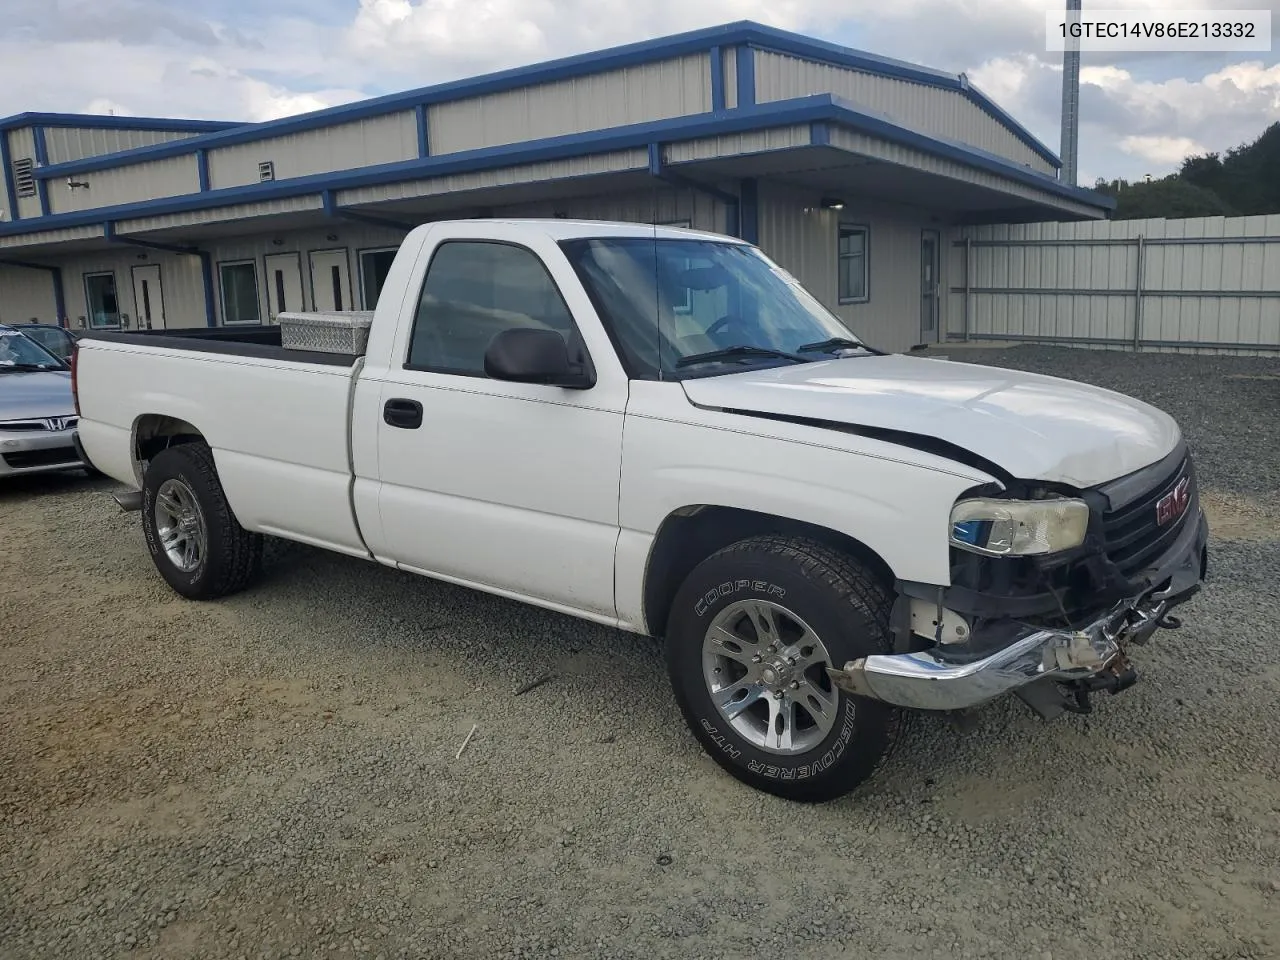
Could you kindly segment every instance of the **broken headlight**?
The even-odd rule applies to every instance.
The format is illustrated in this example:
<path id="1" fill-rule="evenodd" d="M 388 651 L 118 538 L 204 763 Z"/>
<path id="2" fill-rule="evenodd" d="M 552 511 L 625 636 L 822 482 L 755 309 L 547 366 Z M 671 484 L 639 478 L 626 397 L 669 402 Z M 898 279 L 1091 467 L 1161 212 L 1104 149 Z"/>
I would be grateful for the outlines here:
<path id="1" fill-rule="evenodd" d="M 1083 500 L 1059 497 L 1050 499 L 1026 501 L 978 498 L 959 501 L 952 509 L 950 542 L 961 549 L 989 556 L 1018 556 L 1050 554 L 1080 546 L 1084 541 L 1089 522 L 1090 508 Z"/>

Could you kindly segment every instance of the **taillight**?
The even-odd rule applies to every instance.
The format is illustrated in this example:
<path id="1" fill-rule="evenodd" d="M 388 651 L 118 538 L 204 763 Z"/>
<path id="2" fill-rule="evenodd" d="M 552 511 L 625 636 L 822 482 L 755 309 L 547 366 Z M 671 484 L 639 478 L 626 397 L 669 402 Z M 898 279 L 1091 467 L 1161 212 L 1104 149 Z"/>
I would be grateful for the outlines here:
<path id="1" fill-rule="evenodd" d="M 81 412 L 78 398 L 77 377 L 78 344 L 73 344 L 70 363 L 71 371 L 71 387 L 75 412 L 78 419 L 81 415 Z"/>

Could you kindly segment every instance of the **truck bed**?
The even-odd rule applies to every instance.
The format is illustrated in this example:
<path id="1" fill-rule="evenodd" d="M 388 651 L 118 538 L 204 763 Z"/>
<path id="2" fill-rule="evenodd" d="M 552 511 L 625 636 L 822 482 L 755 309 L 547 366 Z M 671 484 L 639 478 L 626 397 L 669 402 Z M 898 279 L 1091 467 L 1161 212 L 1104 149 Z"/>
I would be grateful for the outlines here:
<path id="1" fill-rule="evenodd" d="M 77 432 L 92 463 L 114 479 L 136 486 L 133 455 L 150 432 L 172 421 L 189 425 L 176 431 L 200 434 L 212 449 L 219 477 L 238 521 L 249 530 L 291 538 L 347 553 L 365 554 L 351 508 L 350 405 L 358 358 L 331 353 L 293 350 L 280 347 L 280 329 L 266 325 L 240 328 L 92 333 L 78 342 L 77 385 L 82 411 Z"/>
<path id="2" fill-rule="evenodd" d="M 207 353 L 352 367 L 357 359 L 356 355 L 285 348 L 281 344 L 281 328 L 276 325 L 248 325 L 241 327 L 198 328 L 164 330 L 127 331 L 101 331 L 87 330 L 80 334 L 80 339 L 150 346 Z"/>

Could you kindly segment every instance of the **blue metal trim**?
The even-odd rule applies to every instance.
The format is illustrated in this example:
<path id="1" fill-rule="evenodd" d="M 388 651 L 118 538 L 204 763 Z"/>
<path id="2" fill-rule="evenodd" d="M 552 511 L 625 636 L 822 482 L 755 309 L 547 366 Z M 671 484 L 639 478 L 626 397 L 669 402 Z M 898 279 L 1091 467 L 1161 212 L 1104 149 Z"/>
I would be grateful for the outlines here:
<path id="1" fill-rule="evenodd" d="M 204 289 L 204 304 L 207 327 L 217 327 L 217 317 L 214 287 L 214 275 L 212 253 L 205 251 L 199 251 L 198 255 L 201 261 L 202 282 Z"/>
<path id="2" fill-rule="evenodd" d="M 755 64 L 755 49 L 744 43 L 736 48 L 736 65 L 737 105 L 739 109 L 756 104 Z"/>
<path id="3" fill-rule="evenodd" d="M 45 130 L 43 126 L 35 126 L 32 131 L 33 135 L 35 159 L 37 171 L 41 168 L 48 166 L 47 146 L 45 136 Z M 48 217 L 50 212 L 47 180 L 37 178 L 37 190 L 42 217 Z"/>
<path id="4" fill-rule="evenodd" d="M 104 237 L 108 242 L 186 255 L 195 255 L 201 252 L 196 246 L 173 244 L 130 237 L 128 236 L 122 237 L 117 234 L 114 222 L 108 221 L 103 224 Z"/>
<path id="5" fill-rule="evenodd" d="M 198 149 L 195 154 L 197 166 L 199 190 L 202 192 L 208 192 L 211 188 L 208 157 L 208 152 L 204 149 Z"/>
<path id="6" fill-rule="evenodd" d="M 7 208 L 11 222 L 21 219 L 16 188 L 13 177 L 12 159 L 9 146 L 7 131 L 0 127 L 0 165 L 3 169 L 3 175 L 6 191 Z"/>
<path id="7" fill-rule="evenodd" d="M 660 144 L 652 142 L 648 148 L 648 163 L 650 175 L 673 185 L 702 193 L 720 201 L 726 205 L 726 232 L 732 236 L 738 236 L 740 227 L 739 198 L 733 194 L 685 175 L 673 171 L 665 165 Z"/>
<path id="8" fill-rule="evenodd" d="M 742 179 L 740 186 L 741 204 L 741 239 L 752 244 L 759 244 L 758 213 L 758 182 L 753 178 Z"/>
<path id="9" fill-rule="evenodd" d="M 957 76 L 745 21 L 729 24 L 385 96 L 259 124 L 245 124 L 191 138 L 73 162 L 50 168 L 49 176 L 59 176 L 179 155 L 201 147 L 210 148 L 246 142 L 412 109 L 419 105 L 443 102 L 601 72 L 735 45 L 737 49 L 739 107 L 754 104 L 754 59 L 748 45 L 801 58 L 961 92 L 1011 130 L 1020 139 L 1055 166 L 1061 165 L 1055 155 L 1028 131 Z M 4 123 L 35 115 L 25 114 Z"/>
<path id="10" fill-rule="evenodd" d="M 415 108 L 415 116 L 417 131 L 418 155 L 421 159 L 430 156 L 429 133 L 427 106 L 423 103 L 418 103 Z"/>
<path id="11" fill-rule="evenodd" d="M 718 45 L 710 49 L 710 80 L 712 108 L 713 113 L 725 110 L 725 92 L 723 54 L 723 48 Z"/>
<path id="12" fill-rule="evenodd" d="M 1054 194 L 1104 209 L 1114 209 L 1115 200 L 1085 189 L 1064 184 L 1052 176 L 980 150 L 936 138 L 853 108 L 845 101 L 827 94 L 738 108 L 718 115 L 708 114 L 638 124 L 496 147 L 484 148 L 351 170 L 213 190 L 206 193 L 157 199 L 0 225 L 0 236 L 124 219 L 319 193 L 326 190 L 338 190 L 584 156 L 602 152 L 643 148 L 655 143 L 767 129 L 771 127 L 827 121 L 860 130 L 1017 181 Z"/>
<path id="13" fill-rule="evenodd" d="M 830 145 L 830 127 L 828 123 L 824 122 L 814 122 L 810 124 L 810 143 L 814 146 L 826 146 Z"/>
<path id="14" fill-rule="evenodd" d="M 81 114 L 26 112 L 0 119 L 0 130 L 40 125 L 48 127 L 65 127 L 91 129 L 119 129 L 199 133 L 214 132 L 247 125 L 243 122 L 141 117 L 124 117 Z"/>
<path id="15" fill-rule="evenodd" d="M 325 215 L 334 219 L 341 219 L 410 232 L 416 228 L 415 224 L 374 216 L 339 206 L 332 190 L 325 190 L 322 194 L 322 204 Z"/>
<path id="16" fill-rule="evenodd" d="M 60 267 L 51 267 L 50 271 L 58 325 L 65 328 L 69 326 L 69 317 L 66 311 L 65 294 L 62 271 Z"/>

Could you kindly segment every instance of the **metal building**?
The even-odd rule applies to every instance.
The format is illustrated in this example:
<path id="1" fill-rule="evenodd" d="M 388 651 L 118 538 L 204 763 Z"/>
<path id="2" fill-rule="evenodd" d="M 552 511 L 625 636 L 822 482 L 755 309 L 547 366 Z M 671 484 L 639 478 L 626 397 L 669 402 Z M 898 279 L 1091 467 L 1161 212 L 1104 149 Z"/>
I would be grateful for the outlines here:
<path id="1" fill-rule="evenodd" d="M 948 272 L 946 229 L 959 225 L 1104 218 L 1113 201 L 1060 181 L 1058 157 L 964 78 L 743 22 L 402 93 L 266 123 L 248 124 L 37 114 L 0 119 L 4 187 L 0 200 L 0 322 L 59 322 L 74 328 L 157 328 L 268 322 L 282 310 L 373 308 L 396 245 L 411 226 L 441 217 L 552 216 L 687 224 L 755 241 L 868 340 L 891 351 L 938 339 L 949 323 L 940 278 Z"/>

